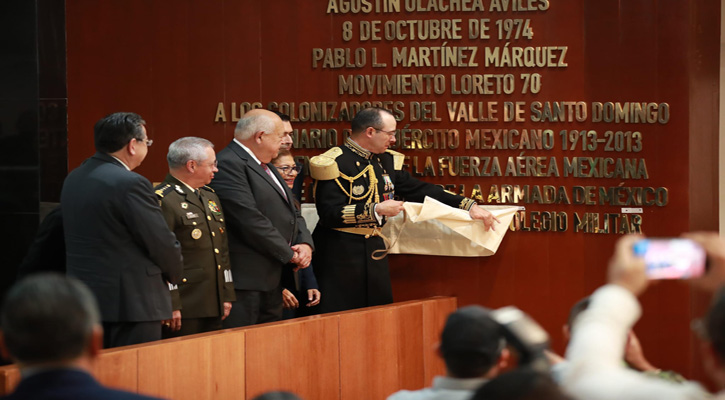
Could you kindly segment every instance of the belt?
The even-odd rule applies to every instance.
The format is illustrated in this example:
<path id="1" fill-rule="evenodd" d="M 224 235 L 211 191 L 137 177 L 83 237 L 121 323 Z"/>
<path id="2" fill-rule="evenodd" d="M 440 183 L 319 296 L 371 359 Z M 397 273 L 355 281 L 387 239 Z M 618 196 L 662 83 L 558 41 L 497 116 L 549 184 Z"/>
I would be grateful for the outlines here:
<path id="1" fill-rule="evenodd" d="M 380 260 L 386 257 L 390 249 L 391 245 L 389 240 L 386 236 L 382 234 L 382 231 L 380 227 L 375 227 L 373 228 L 332 228 L 335 230 L 342 232 L 354 234 L 363 236 L 367 239 L 374 236 L 378 236 L 382 238 L 384 243 L 385 248 L 373 251 L 370 257 L 375 260 Z"/>
<path id="2" fill-rule="evenodd" d="M 372 228 L 332 228 L 335 230 L 339 231 L 358 235 L 365 236 L 365 238 L 369 238 L 373 236 L 379 236 L 384 237 L 381 232 L 381 227 L 374 227 Z"/>

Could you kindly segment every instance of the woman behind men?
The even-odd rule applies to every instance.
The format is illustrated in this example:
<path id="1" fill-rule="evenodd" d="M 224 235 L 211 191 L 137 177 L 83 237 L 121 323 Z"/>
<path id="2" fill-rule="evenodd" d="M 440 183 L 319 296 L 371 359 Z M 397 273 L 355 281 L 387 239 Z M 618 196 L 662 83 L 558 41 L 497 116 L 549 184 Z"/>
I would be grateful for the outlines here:
<path id="1" fill-rule="evenodd" d="M 313 310 L 306 310 L 304 307 L 300 309 L 300 303 L 299 299 L 307 298 L 306 307 L 313 307 L 319 304 L 321 296 L 313 270 L 312 265 L 310 267 L 294 272 L 290 270 L 283 271 L 282 282 L 284 289 L 282 294 L 285 311 L 283 319 L 288 319 L 313 314 Z M 301 170 L 301 166 L 296 164 L 292 155 L 289 150 L 281 149 L 278 155 L 269 163 L 275 166 L 290 189 L 292 189 L 295 179 Z M 300 210 L 300 204 L 299 199 L 293 199 L 296 207 Z"/>

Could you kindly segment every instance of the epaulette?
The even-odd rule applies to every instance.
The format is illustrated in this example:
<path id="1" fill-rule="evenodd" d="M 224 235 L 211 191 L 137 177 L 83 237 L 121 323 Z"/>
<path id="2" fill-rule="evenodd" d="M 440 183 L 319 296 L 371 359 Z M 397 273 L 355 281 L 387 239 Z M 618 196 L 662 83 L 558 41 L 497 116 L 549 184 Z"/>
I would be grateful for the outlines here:
<path id="1" fill-rule="evenodd" d="M 211 187 L 204 185 L 206 186 L 202 186 L 202 188 L 213 193 L 215 193 L 215 192 Z"/>
<path id="2" fill-rule="evenodd" d="M 169 191 L 173 190 L 173 188 L 171 184 L 167 184 L 163 186 L 157 186 L 157 190 L 155 190 L 155 194 L 159 197 L 159 199 L 163 198 Z"/>
<path id="3" fill-rule="evenodd" d="M 404 162 L 404 154 L 388 149 L 385 151 L 393 156 L 394 162 L 394 169 L 397 170 L 402 170 L 402 169 Z"/>
<path id="4" fill-rule="evenodd" d="M 318 180 L 330 180 L 335 179 L 340 176 L 339 169 L 335 160 L 343 153 L 342 149 L 338 147 L 335 147 L 320 155 L 310 158 L 310 174 L 313 179 Z"/>

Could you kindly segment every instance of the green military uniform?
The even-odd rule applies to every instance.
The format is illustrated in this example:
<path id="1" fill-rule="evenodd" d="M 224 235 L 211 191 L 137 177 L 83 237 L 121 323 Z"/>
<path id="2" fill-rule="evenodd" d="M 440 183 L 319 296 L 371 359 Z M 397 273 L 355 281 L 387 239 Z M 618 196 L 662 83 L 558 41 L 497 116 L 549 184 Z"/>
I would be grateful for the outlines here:
<path id="1" fill-rule="evenodd" d="M 348 138 L 343 146 L 336 147 L 310 160 L 311 174 L 315 180 L 314 193 L 319 220 L 313 235 L 316 246 L 313 263 L 320 290 L 325 295 L 320 304 L 321 312 L 331 312 L 390 303 L 393 299 L 387 258 L 371 257 L 386 247 L 379 234 L 385 218 L 378 221 L 375 215 L 375 206 L 383 201 L 398 198 L 421 203 L 427 195 L 450 206 L 468 210 L 475 204 L 473 200 L 444 191 L 441 187 L 416 179 L 402 169 L 404 154 L 389 150 L 381 154 L 373 154 Z"/>
<path id="2" fill-rule="evenodd" d="M 196 193 L 182 182 L 169 174 L 162 183 L 155 188 L 165 220 L 181 245 L 184 267 L 181 282 L 177 285 L 170 285 L 173 310 L 181 310 L 182 322 L 182 331 L 167 336 L 190 334 L 220 329 L 224 302 L 233 302 L 235 298 L 234 289 L 230 266 L 227 234 L 219 199 L 212 189 L 206 186 L 198 189 Z"/>

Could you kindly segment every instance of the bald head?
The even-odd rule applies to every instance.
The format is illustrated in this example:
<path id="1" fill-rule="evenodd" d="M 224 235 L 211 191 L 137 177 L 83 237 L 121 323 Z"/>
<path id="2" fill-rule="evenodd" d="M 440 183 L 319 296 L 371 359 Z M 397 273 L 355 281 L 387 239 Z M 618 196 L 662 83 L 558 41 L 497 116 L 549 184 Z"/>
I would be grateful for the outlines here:
<path id="1" fill-rule="evenodd" d="M 283 131 L 283 123 L 280 117 L 274 113 L 270 111 L 262 109 L 253 109 L 243 115 L 236 125 L 234 135 L 237 140 L 244 142 L 250 139 L 257 133 L 262 133 L 267 134 L 279 131 Z"/>

